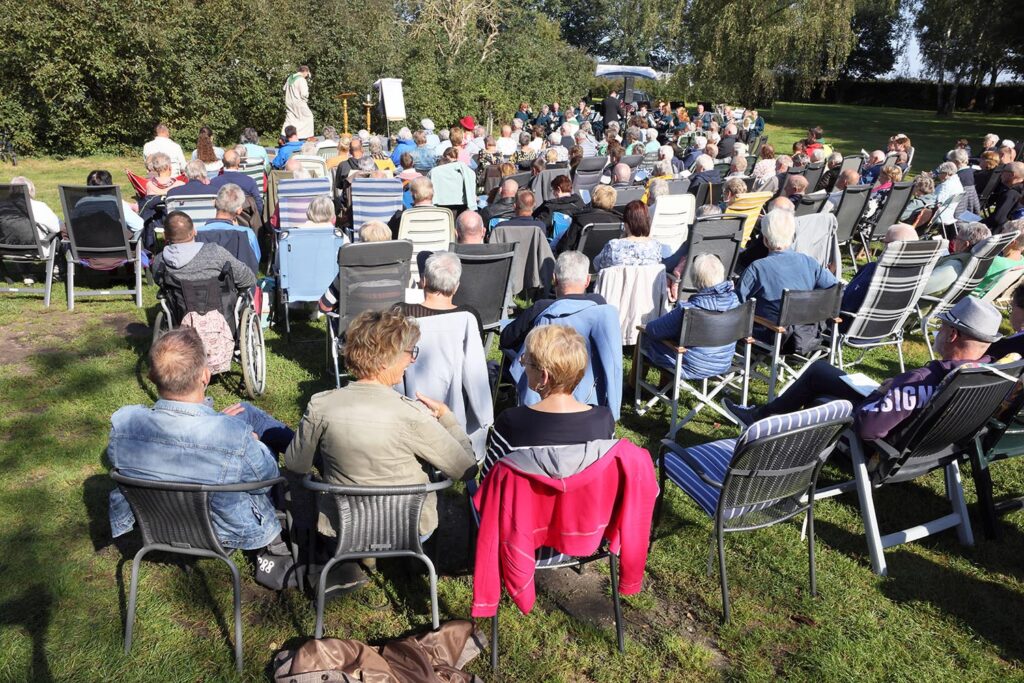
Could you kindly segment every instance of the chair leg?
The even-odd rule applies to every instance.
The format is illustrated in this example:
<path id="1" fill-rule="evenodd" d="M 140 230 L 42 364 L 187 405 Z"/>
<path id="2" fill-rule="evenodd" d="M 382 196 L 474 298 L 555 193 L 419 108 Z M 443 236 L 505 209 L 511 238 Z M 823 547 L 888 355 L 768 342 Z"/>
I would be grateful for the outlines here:
<path id="1" fill-rule="evenodd" d="M 654 537 L 653 530 L 657 528 L 660 524 L 665 496 L 667 476 L 665 465 L 665 455 L 663 449 L 659 454 L 658 466 L 659 470 L 659 493 L 656 500 L 652 528 L 650 547 L 653 547 Z"/>
<path id="2" fill-rule="evenodd" d="M 987 463 L 983 459 L 980 443 L 975 438 L 974 447 L 971 454 L 972 472 L 976 493 L 981 514 L 984 534 L 989 539 L 995 539 L 999 537 L 999 528 L 993 494 L 991 474 Z"/>
<path id="3" fill-rule="evenodd" d="M 810 592 L 812 596 L 817 596 L 816 577 L 815 536 L 814 529 L 813 498 L 813 494 L 810 494 L 810 498 L 809 505 L 806 517 L 807 527 L 807 537 L 809 557 L 809 576 Z"/>
<path id="4" fill-rule="evenodd" d="M 135 302 L 137 308 L 143 308 L 143 272 L 141 254 L 141 245 L 139 245 L 136 252 L 135 267 Z"/>
<path id="5" fill-rule="evenodd" d="M 316 600 L 316 617 L 315 638 L 320 639 L 323 635 L 324 609 L 326 586 L 329 570 L 336 564 L 337 560 L 333 558 L 324 565 L 319 578 Z"/>
<path id="6" fill-rule="evenodd" d="M 498 665 L 498 615 L 497 610 L 491 621 L 491 665 L 492 671 L 496 672 Z"/>
<path id="7" fill-rule="evenodd" d="M 922 315 L 921 328 L 925 343 L 931 360 L 935 360 L 934 350 L 933 349 L 931 340 L 929 336 L 928 323 L 928 318 L 923 317 Z"/>
<path id="8" fill-rule="evenodd" d="M 50 253 L 46 263 L 45 285 L 44 300 L 44 304 L 47 308 L 50 306 L 53 281 L 53 272 L 55 265 L 55 261 L 58 244 L 55 242 L 51 244 Z"/>
<path id="9" fill-rule="evenodd" d="M 963 546 L 974 546 L 974 540 L 969 515 L 964 497 L 959 467 L 958 463 L 955 461 L 948 464 L 945 468 L 945 475 L 947 495 L 960 520 L 956 528 L 959 541 Z"/>
<path id="10" fill-rule="evenodd" d="M 416 556 L 427 565 L 430 587 L 431 612 L 432 628 L 436 631 L 439 627 L 438 599 L 437 596 L 437 577 L 435 568 L 433 563 L 427 555 L 425 554 Z"/>
<path id="11" fill-rule="evenodd" d="M 243 669 L 243 646 L 242 625 L 241 602 L 241 591 L 240 574 L 236 565 L 226 558 L 222 558 L 227 563 L 231 570 L 232 574 L 234 606 L 235 656 L 236 668 L 240 674 Z"/>
<path id="12" fill-rule="evenodd" d="M 641 395 L 641 382 L 643 378 L 642 366 L 643 364 L 643 355 L 641 348 L 643 341 L 643 334 L 641 333 L 638 337 L 634 350 L 633 365 L 634 375 L 635 379 L 634 384 L 634 408 L 638 413 L 641 409 L 642 396 Z"/>
<path id="13" fill-rule="evenodd" d="M 615 620 L 618 651 L 624 654 L 624 632 L 620 598 L 619 591 L 618 568 L 618 557 L 613 553 L 609 552 L 610 571 L 613 608 Z"/>
<path id="14" fill-rule="evenodd" d="M 133 640 L 133 631 L 137 602 L 137 591 L 141 561 L 148 552 L 148 549 L 144 547 L 137 552 L 132 563 L 132 571 L 130 581 L 130 585 L 128 605 L 125 628 L 125 654 L 129 653 Z"/>
<path id="15" fill-rule="evenodd" d="M 724 534 L 722 530 L 718 529 L 716 534 L 719 565 L 720 583 L 722 593 L 723 607 L 723 623 L 728 623 L 730 620 L 730 608 L 728 586 L 725 558 L 724 538 Z"/>
<path id="16" fill-rule="evenodd" d="M 861 447 L 855 439 L 851 439 L 850 448 L 858 495 L 872 569 L 875 574 L 882 575 L 887 575 L 887 569 L 872 496 L 872 486 Z"/>
<path id="17" fill-rule="evenodd" d="M 67 306 L 69 311 L 74 310 L 74 262 L 69 251 L 67 255 L 66 285 L 67 291 Z"/>
<path id="18" fill-rule="evenodd" d="M 903 349 L 902 342 L 902 338 L 898 340 L 896 345 L 901 373 L 905 373 L 905 365 Z"/>

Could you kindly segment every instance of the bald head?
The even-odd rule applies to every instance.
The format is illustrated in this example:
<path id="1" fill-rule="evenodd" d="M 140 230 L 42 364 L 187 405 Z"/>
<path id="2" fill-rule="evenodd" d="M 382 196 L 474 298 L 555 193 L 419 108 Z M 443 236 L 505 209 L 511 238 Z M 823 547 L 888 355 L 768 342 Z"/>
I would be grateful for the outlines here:
<path id="1" fill-rule="evenodd" d="M 808 186 L 808 182 L 806 178 L 800 175 L 792 175 L 787 178 L 785 189 L 785 194 L 789 195 L 800 194 L 804 194 Z"/>
<path id="2" fill-rule="evenodd" d="M 233 149 L 229 149 L 224 152 L 222 161 L 225 168 L 230 169 L 238 168 L 240 164 L 240 155 Z"/>
<path id="3" fill-rule="evenodd" d="M 907 241 L 915 241 L 919 238 L 916 230 L 910 225 L 902 223 L 897 223 L 888 228 L 883 239 L 884 243 L 889 243 Z"/>
<path id="4" fill-rule="evenodd" d="M 501 198 L 514 199 L 519 188 L 518 181 L 511 179 L 505 179 L 502 183 L 500 193 Z"/>
<path id="5" fill-rule="evenodd" d="M 788 210 L 789 211 L 794 211 L 795 207 L 792 201 L 786 197 L 779 197 L 768 202 L 768 208 L 766 212 L 770 212 L 776 209 Z"/>
<path id="6" fill-rule="evenodd" d="M 479 213 L 472 211 L 465 211 L 459 215 L 456 224 L 456 231 L 459 244 L 479 244 L 483 242 L 485 231 L 482 218 Z"/>
<path id="7" fill-rule="evenodd" d="M 836 188 L 841 190 L 849 186 L 857 185 L 860 179 L 859 173 L 855 170 L 851 169 L 847 169 L 841 173 L 836 183 Z"/>
<path id="8" fill-rule="evenodd" d="M 624 163 L 618 163 L 613 167 L 612 178 L 613 183 L 630 183 L 632 173 L 630 167 Z"/>

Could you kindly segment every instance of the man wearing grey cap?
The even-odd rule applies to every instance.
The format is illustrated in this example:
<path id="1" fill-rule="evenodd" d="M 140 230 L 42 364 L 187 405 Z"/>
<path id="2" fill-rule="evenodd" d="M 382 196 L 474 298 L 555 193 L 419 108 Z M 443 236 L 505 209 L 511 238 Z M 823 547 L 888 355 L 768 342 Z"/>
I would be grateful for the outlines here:
<path id="1" fill-rule="evenodd" d="M 943 379 L 956 368 L 968 362 L 992 362 L 987 353 L 989 345 L 1002 337 L 998 332 L 1002 318 L 1000 312 L 990 303 L 968 296 L 948 311 L 936 316 L 941 322 L 933 347 L 941 359 L 931 361 L 923 367 L 903 373 L 884 382 L 865 397 L 841 379 L 846 373 L 823 360 L 816 361 L 781 395 L 762 407 L 739 406 L 728 399 L 724 401 L 726 409 L 744 425 L 772 415 L 789 413 L 812 406 L 824 399 L 838 398 L 851 401 L 855 408 L 855 427 L 860 438 L 870 441 L 883 438 L 927 403 Z"/>

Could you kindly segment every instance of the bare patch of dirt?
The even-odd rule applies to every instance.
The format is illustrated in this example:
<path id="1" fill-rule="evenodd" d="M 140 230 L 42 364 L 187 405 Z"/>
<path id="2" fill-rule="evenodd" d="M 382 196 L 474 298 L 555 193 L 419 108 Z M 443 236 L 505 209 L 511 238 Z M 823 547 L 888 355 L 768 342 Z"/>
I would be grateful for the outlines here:
<path id="1" fill-rule="evenodd" d="M 136 315 L 129 313 L 108 313 L 95 317 L 51 309 L 39 315 L 31 315 L 0 326 L 0 347 L 5 351 L 0 357 L 0 366 L 11 366 L 17 373 L 30 373 L 29 359 L 36 355 L 64 353 L 87 326 L 103 326 L 116 330 L 117 334 L 126 338 L 149 337 L 149 327 L 139 322 Z"/>

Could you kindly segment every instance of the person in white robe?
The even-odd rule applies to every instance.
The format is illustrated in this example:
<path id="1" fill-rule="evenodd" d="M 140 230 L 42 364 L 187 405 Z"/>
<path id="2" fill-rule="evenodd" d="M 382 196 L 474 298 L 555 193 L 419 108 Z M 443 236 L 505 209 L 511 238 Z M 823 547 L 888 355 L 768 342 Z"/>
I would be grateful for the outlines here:
<path id="1" fill-rule="evenodd" d="M 301 66 L 297 72 L 289 76 L 284 86 L 286 113 L 286 118 L 281 130 L 290 125 L 295 126 L 299 139 L 305 139 L 314 136 L 314 122 L 313 115 L 308 105 L 309 89 L 308 84 L 311 74 L 308 66 Z"/>

